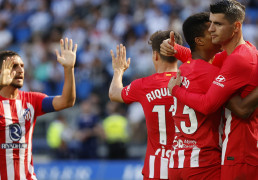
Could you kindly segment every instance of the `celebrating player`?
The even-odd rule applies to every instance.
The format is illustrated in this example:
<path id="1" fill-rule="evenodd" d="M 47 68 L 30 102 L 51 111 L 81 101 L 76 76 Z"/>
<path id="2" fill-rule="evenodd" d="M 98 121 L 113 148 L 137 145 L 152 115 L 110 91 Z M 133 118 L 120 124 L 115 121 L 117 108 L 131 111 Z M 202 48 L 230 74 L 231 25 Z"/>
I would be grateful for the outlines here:
<path id="1" fill-rule="evenodd" d="M 244 41 L 242 33 L 242 25 L 245 15 L 245 7 L 238 2 L 234 1 L 224 0 L 211 5 L 210 8 L 210 18 L 211 24 L 209 30 L 214 44 L 220 44 L 224 50 L 221 54 L 225 59 L 221 64 L 221 69 L 218 75 L 212 83 L 207 93 L 192 93 L 187 91 L 183 88 L 178 86 L 180 82 L 172 79 L 169 85 L 173 95 L 177 97 L 180 101 L 192 108 L 204 114 L 209 114 L 215 111 L 220 107 L 236 92 L 241 92 L 241 96 L 244 97 L 254 89 L 258 83 L 257 74 L 257 50 L 252 44 Z M 244 121 L 233 114 L 227 108 L 225 114 L 227 119 L 225 125 L 222 149 L 222 160 L 221 179 L 258 179 L 258 151 L 257 146 L 258 136 L 257 132 L 258 114 L 257 108 L 255 111 L 251 116 L 251 117 Z"/>
<path id="2" fill-rule="evenodd" d="M 177 59 L 160 55 L 160 45 L 162 41 L 168 38 L 170 31 L 158 31 L 151 36 L 150 41 L 153 50 L 152 59 L 155 69 L 157 73 L 150 76 L 133 81 L 130 85 L 123 87 L 122 80 L 123 74 L 130 64 L 130 59 L 126 60 L 126 50 L 123 45 L 117 46 L 116 53 L 116 57 L 111 49 L 112 62 L 114 73 L 112 81 L 110 86 L 109 93 L 110 100 L 129 104 L 135 102 L 141 103 L 145 114 L 147 130 L 148 133 L 147 148 L 143 170 L 142 169 L 143 179 L 168 179 L 168 158 L 171 152 L 171 147 L 173 142 L 175 129 L 174 123 L 172 117 L 173 110 L 174 108 L 172 96 L 168 93 L 167 84 L 172 76 L 176 76 L 177 68 Z M 175 32 L 176 42 L 180 44 L 182 43 L 182 37 Z"/>
<path id="3" fill-rule="evenodd" d="M 0 152 L 0 180 L 19 179 L 36 179 L 36 176 L 34 172 L 32 157 L 32 136 L 37 117 L 46 113 L 61 110 L 73 106 L 75 102 L 76 95 L 75 91 L 74 68 L 76 57 L 77 45 L 73 45 L 72 39 L 68 43 L 68 39 L 66 37 L 65 41 L 61 39 L 60 43 L 61 49 L 61 55 L 56 49 L 57 60 L 64 68 L 64 83 L 62 95 L 50 97 L 44 94 L 36 92 L 26 92 L 18 90 L 23 86 L 24 76 L 24 65 L 23 61 L 19 55 L 12 51 L 6 51 L 0 52 L 0 58 L 2 66 L 0 79 L 2 88 L 0 90 L 0 145 L 1 143 Z"/>
<path id="4" fill-rule="evenodd" d="M 221 171 L 221 148 L 219 145 L 220 140 L 219 127 L 221 119 L 221 108 L 211 115 L 205 115 L 194 110 L 175 98 L 174 99 L 174 109 L 173 118 L 176 126 L 176 130 L 174 144 L 174 150 L 171 155 L 169 166 L 169 179 L 190 179 L 194 180 L 203 179 L 219 180 Z M 215 54 L 219 52 L 221 46 L 212 44 L 211 36 L 208 30 L 210 24 L 209 19 L 209 13 L 198 13 L 187 18 L 183 24 L 183 31 L 185 38 L 191 49 L 191 56 L 183 54 L 188 50 L 180 48 L 181 46 L 177 45 L 178 53 L 177 57 L 180 59 L 187 60 L 187 62 L 180 66 L 182 80 L 183 84 L 182 87 L 190 92 L 194 92 L 205 93 L 208 89 L 213 80 L 219 72 L 219 68 L 212 65 L 211 63 Z M 172 37 L 171 42 L 174 41 Z M 186 51 L 183 53 L 180 51 Z"/>

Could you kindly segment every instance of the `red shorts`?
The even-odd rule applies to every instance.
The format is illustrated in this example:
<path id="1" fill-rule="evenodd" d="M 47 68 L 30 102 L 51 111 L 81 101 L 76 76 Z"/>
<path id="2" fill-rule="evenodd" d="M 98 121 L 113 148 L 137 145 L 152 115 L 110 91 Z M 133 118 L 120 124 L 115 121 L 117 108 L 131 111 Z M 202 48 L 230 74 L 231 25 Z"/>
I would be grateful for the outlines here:
<path id="1" fill-rule="evenodd" d="M 247 164 L 237 164 L 232 166 L 222 165 L 221 168 L 221 180 L 257 180 L 258 178 L 258 166 L 254 166 Z"/>
<path id="2" fill-rule="evenodd" d="M 188 168 L 181 168 L 183 169 L 177 168 L 169 168 L 168 173 L 169 180 L 207 180 L 220 180 L 221 170 L 221 165 L 215 165 L 213 166 L 206 167 Z"/>

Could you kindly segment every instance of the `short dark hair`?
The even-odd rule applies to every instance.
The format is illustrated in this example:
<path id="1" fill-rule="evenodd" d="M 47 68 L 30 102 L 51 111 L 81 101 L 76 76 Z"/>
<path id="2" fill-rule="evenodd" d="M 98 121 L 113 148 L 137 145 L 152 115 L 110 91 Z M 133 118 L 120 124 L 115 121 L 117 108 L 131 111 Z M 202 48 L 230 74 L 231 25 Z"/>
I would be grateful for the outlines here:
<path id="1" fill-rule="evenodd" d="M 210 12 L 214 14 L 218 13 L 222 13 L 225 14 L 225 18 L 231 23 L 233 23 L 237 21 L 243 22 L 245 18 L 245 6 L 238 2 L 234 0 L 223 0 L 221 1 L 220 1 L 210 5 Z"/>
<path id="2" fill-rule="evenodd" d="M 161 54 L 160 53 L 160 46 L 164 40 L 169 39 L 170 37 L 170 32 L 173 30 L 169 30 L 165 31 L 157 31 L 151 35 L 151 36 L 148 42 L 152 47 L 152 50 L 157 52 L 159 53 L 162 60 L 169 62 L 173 62 L 177 60 L 175 57 L 169 56 L 165 56 Z M 175 42 L 178 44 L 182 45 L 183 43 L 183 42 L 182 38 L 180 34 L 174 31 Z"/>
<path id="3" fill-rule="evenodd" d="M 207 12 L 201 12 L 203 13 L 198 13 L 191 16 L 186 19 L 183 24 L 183 30 L 184 36 L 186 41 L 190 47 L 191 51 L 194 52 L 195 50 L 196 45 L 195 40 L 196 37 L 204 37 L 205 30 L 208 30 L 209 26 L 207 23 L 210 22 L 209 19 L 209 13 Z"/>
<path id="4" fill-rule="evenodd" d="M 0 63 L 1 67 L 4 59 L 5 61 L 8 57 L 19 56 L 20 58 L 19 54 L 13 51 L 8 51 L 10 50 L 6 51 L 1 51 L 0 54 Z"/>

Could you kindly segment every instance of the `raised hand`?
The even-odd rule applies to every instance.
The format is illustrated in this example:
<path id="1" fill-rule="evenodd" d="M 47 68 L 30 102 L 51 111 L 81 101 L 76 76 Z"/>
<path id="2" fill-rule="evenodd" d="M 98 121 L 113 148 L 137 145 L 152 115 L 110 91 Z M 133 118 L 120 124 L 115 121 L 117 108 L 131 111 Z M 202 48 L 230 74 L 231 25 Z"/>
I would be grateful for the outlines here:
<path id="1" fill-rule="evenodd" d="M 180 70 L 178 70 L 176 79 L 175 77 L 173 77 L 171 78 L 168 84 L 168 88 L 171 95 L 172 93 L 172 89 L 173 91 L 174 86 L 179 85 L 180 87 L 181 83 L 181 77 L 180 79 L 181 74 Z"/>
<path id="2" fill-rule="evenodd" d="M 123 73 L 124 72 L 129 68 L 130 64 L 130 59 L 129 57 L 126 61 L 126 50 L 125 45 L 124 47 L 121 43 L 119 47 L 119 45 L 117 45 L 116 52 L 116 58 L 112 49 L 110 52 L 112 57 L 112 64 L 114 71 L 119 71 Z"/>
<path id="3" fill-rule="evenodd" d="M 175 43 L 174 33 L 172 30 L 170 33 L 170 39 L 168 39 L 164 40 L 160 46 L 160 53 L 165 56 L 176 56 L 174 55 L 178 52 L 174 49 Z"/>
<path id="4" fill-rule="evenodd" d="M 73 68 L 75 64 L 76 60 L 76 58 L 77 44 L 74 45 L 74 48 L 73 46 L 73 42 L 71 38 L 68 43 L 68 38 L 65 38 L 65 43 L 63 39 L 60 40 L 60 43 L 61 53 L 60 55 L 58 50 L 56 50 L 57 60 L 64 68 L 67 67 Z"/>
<path id="5" fill-rule="evenodd" d="M 12 69 L 14 64 L 14 59 L 8 57 L 7 60 L 3 60 L 0 76 L 0 85 L 1 87 L 6 86 L 8 86 L 12 81 L 16 73 L 14 70 L 12 73 Z"/>

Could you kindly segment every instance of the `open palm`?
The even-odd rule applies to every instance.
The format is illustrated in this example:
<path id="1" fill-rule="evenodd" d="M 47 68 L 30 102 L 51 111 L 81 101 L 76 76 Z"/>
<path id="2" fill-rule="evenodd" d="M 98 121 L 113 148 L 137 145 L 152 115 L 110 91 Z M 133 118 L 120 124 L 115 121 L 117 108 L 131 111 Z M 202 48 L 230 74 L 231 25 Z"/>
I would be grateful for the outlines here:
<path id="1" fill-rule="evenodd" d="M 73 68 L 75 64 L 76 60 L 76 58 L 77 44 L 74 45 L 74 48 L 73 46 L 73 42 L 71 38 L 68 42 L 68 38 L 65 38 L 65 42 L 62 38 L 60 41 L 61 54 L 59 54 L 58 50 L 56 50 L 57 60 L 63 67 L 69 67 Z"/>
<path id="2" fill-rule="evenodd" d="M 0 85 L 3 86 L 8 86 L 12 81 L 15 75 L 15 70 L 13 73 L 12 71 L 12 67 L 13 69 L 14 62 L 12 58 L 7 58 L 7 60 L 3 60 L 1 71 L 0 78 Z"/>
<path id="3" fill-rule="evenodd" d="M 126 58 L 126 50 L 125 45 L 124 47 L 121 43 L 119 47 L 119 45 L 117 45 L 116 52 L 116 58 L 112 49 L 110 52 L 112 57 L 112 65 L 114 70 L 118 70 L 122 72 L 126 71 L 129 68 L 130 64 L 130 59 L 129 57 L 127 61 Z"/>

